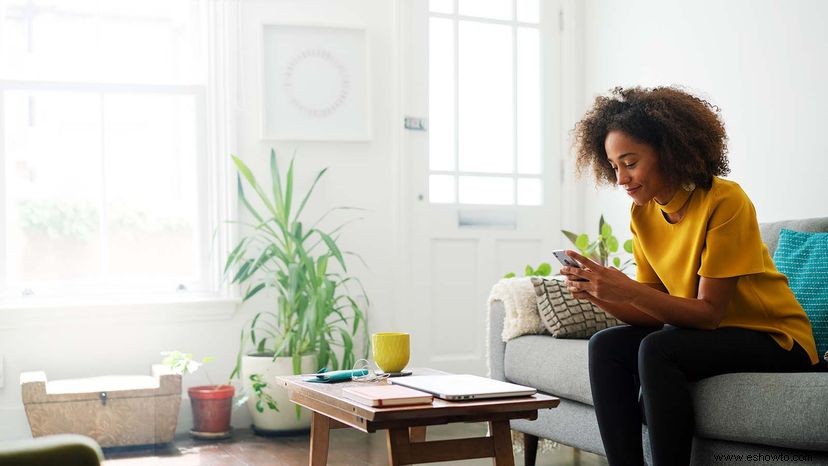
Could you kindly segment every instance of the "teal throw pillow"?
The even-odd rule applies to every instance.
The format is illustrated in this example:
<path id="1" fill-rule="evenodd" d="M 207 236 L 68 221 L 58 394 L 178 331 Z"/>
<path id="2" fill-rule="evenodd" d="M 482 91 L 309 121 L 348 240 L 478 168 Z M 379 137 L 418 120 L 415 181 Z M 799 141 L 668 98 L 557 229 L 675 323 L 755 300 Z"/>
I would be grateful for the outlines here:
<path id="1" fill-rule="evenodd" d="M 828 350 L 828 233 L 800 232 L 786 229 L 782 229 L 773 259 L 779 271 L 788 277 L 790 286 L 799 302 L 805 310 L 812 325 L 818 353 L 822 357 Z"/>

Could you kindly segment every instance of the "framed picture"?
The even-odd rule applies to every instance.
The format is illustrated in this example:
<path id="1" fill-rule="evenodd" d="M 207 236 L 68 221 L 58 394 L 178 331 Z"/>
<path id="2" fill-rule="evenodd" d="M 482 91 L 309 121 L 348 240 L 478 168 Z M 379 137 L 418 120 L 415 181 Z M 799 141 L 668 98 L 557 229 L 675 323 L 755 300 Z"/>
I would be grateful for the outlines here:
<path id="1" fill-rule="evenodd" d="M 262 26 L 262 96 L 262 138 L 268 140 L 301 140 L 356 141 L 371 139 L 371 126 L 368 77 L 368 47 L 366 33 L 364 28 L 273 24 Z"/>

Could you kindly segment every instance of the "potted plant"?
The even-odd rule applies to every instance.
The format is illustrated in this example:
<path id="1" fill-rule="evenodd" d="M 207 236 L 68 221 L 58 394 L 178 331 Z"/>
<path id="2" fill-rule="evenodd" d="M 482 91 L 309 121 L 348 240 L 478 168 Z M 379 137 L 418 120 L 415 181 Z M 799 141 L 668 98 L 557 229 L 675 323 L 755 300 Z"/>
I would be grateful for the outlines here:
<path id="1" fill-rule="evenodd" d="M 632 258 L 627 259 L 622 263 L 620 255 L 618 251 L 619 245 L 618 239 L 612 233 L 612 227 L 605 221 L 602 214 L 599 219 L 599 231 L 598 236 L 595 241 L 590 241 L 589 236 L 585 233 L 578 235 L 570 231 L 562 230 L 561 231 L 583 255 L 589 257 L 604 266 L 608 266 L 610 257 L 614 255 L 612 258 L 612 265 L 621 271 L 623 271 L 632 265 L 635 265 Z M 625 241 L 623 245 L 624 251 L 629 254 L 633 254 L 633 243 L 631 239 Z"/>
<path id="2" fill-rule="evenodd" d="M 198 439 L 220 439 L 227 438 L 232 434 L 230 425 L 233 397 L 236 389 L 231 385 L 225 384 L 213 385 L 205 369 L 205 374 L 209 385 L 195 386 L 187 389 L 191 404 L 193 419 L 193 427 L 190 431 L 191 436 Z M 194 360 L 192 353 L 183 353 L 179 351 L 161 352 L 164 357 L 162 364 L 168 367 L 172 372 L 183 375 L 194 373 L 205 363 L 212 361 L 212 357 L 206 357 L 199 361 Z"/>
<path id="3" fill-rule="evenodd" d="M 282 177 L 274 151 L 270 152 L 270 187 L 261 186 L 249 167 L 238 157 L 231 157 L 238 171 L 238 198 L 254 222 L 241 224 L 246 228 L 226 260 L 225 274 L 232 283 L 241 285 L 244 303 L 267 289 L 266 307 L 256 312 L 242 330 L 237 362 L 231 377 L 240 376 L 250 396 L 247 403 L 257 432 L 262 433 L 304 430 L 310 426 L 310 416 L 297 406 L 295 410 L 284 409 L 289 404 L 286 390 L 273 384 L 274 376 L 315 372 L 324 366 L 329 369 L 350 368 L 355 364 L 355 339 L 359 333 L 367 341 L 364 307 L 368 302 L 361 284 L 357 278 L 348 275 L 345 257 L 353 253 L 343 252 L 337 244 L 338 234 L 352 219 L 326 231 L 319 225 L 331 212 L 350 208 L 335 206 L 311 224 L 304 221 L 302 214 L 314 189 L 328 169 L 320 170 L 300 202 L 294 191 L 294 159 L 290 162 L 287 172 Z M 252 190 L 255 198 L 249 199 L 245 190 Z M 351 287 L 357 287 L 359 295 L 351 295 Z M 359 357 L 367 357 L 367 345 Z"/>
<path id="4" fill-rule="evenodd" d="M 590 241 L 589 235 L 583 233 L 579 235 L 567 230 L 560 231 L 569 239 L 582 255 L 589 257 L 604 266 L 608 266 L 611 257 L 613 266 L 623 272 L 628 268 L 635 265 L 632 257 L 622 261 L 621 257 L 624 253 L 618 252 L 619 246 L 618 239 L 612 233 L 612 228 L 604 219 L 602 214 L 599 219 L 599 232 L 595 241 Z M 544 262 L 533 268 L 530 264 L 525 266 L 524 276 L 548 276 L 553 272 L 550 263 Z M 631 239 L 624 242 L 623 249 L 627 254 L 633 254 L 633 243 Z M 510 278 L 517 277 L 514 272 L 508 272 L 503 278 Z"/>

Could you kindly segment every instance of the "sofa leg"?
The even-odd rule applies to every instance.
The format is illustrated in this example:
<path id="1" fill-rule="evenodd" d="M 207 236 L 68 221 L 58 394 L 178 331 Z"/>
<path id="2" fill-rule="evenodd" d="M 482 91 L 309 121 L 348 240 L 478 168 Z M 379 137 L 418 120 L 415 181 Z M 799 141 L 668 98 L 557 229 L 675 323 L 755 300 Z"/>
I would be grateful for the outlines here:
<path id="1" fill-rule="evenodd" d="M 536 462 L 537 449 L 539 440 L 539 437 L 526 433 L 524 433 L 524 462 L 525 466 L 534 466 Z"/>

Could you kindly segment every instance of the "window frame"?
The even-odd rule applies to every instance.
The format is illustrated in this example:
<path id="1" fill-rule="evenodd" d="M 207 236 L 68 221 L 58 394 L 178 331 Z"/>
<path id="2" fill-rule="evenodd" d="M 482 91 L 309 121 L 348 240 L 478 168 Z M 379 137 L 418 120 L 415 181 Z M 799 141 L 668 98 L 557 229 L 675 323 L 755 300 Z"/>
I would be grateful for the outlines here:
<path id="1" fill-rule="evenodd" d="M 0 80 L 0 109 L 4 108 L 4 95 L 9 90 L 34 90 L 87 92 L 100 95 L 112 94 L 131 95 L 146 93 L 194 96 L 195 100 L 197 215 L 195 239 L 199 242 L 196 259 L 196 280 L 183 284 L 187 289 L 179 291 L 173 282 L 168 290 L 160 290 L 154 282 L 149 288 L 125 288 L 120 284 L 97 280 L 89 287 L 97 290 L 68 294 L 69 282 L 63 282 L 34 296 L 23 296 L 21 289 L 10 289 L 5 267 L 0 267 L 0 310 L 61 308 L 67 316 L 72 315 L 71 309 L 122 309 L 128 306 L 146 313 L 164 303 L 189 311 L 186 315 L 197 316 L 191 309 L 193 303 L 204 306 L 206 314 L 212 317 L 229 315 L 239 304 L 238 291 L 222 279 L 222 260 L 239 231 L 233 224 L 225 228 L 222 223 L 237 216 L 233 171 L 229 156 L 236 144 L 238 129 L 229 116 L 236 107 L 235 100 L 238 96 L 236 69 L 238 65 L 231 60 L 232 52 L 238 43 L 237 26 L 238 6 L 204 2 L 199 21 L 203 23 L 203 46 L 205 50 L 204 81 L 198 84 L 150 84 L 78 82 L 54 82 L 38 80 Z M 8 191 L 4 182 L 0 189 L 0 260 L 5 264 L 6 256 Z M 0 145 L 0 180 L 6 180 L 5 143 Z M 5 141 L 5 112 L 0 111 L 0 142 Z M 5 327 L 0 316 L 0 328 Z"/>

